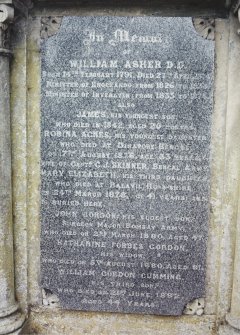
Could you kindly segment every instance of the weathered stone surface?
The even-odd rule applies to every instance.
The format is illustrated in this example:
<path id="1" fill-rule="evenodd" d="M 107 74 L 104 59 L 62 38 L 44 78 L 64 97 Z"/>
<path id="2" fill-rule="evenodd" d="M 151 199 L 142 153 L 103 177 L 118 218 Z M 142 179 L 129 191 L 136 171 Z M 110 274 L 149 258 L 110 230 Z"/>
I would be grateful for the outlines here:
<path id="1" fill-rule="evenodd" d="M 54 335 L 65 335 L 67 334 L 76 335 L 80 332 L 84 334 L 103 335 L 109 335 L 109 331 L 115 335 L 143 335 L 147 334 L 160 335 L 177 335 L 181 334 L 200 335 L 217 335 L 214 316 L 203 315 L 201 318 L 197 316 L 188 317 L 165 317 L 150 315 L 144 315 L 105 313 L 96 313 L 45 308 L 32 308 L 29 317 L 29 324 L 25 327 L 20 335 L 26 335 L 35 333 L 39 334 Z"/>
<path id="2" fill-rule="evenodd" d="M 186 303 L 204 295 L 205 261 L 208 220 L 209 171 L 214 53 L 214 43 L 203 39 L 195 32 L 190 18 L 177 18 L 72 17 L 64 18 L 59 32 L 42 43 L 42 125 L 41 129 L 42 181 L 42 234 L 41 243 L 42 283 L 46 295 L 56 294 L 64 308 L 173 315 L 181 314 Z"/>
<path id="3" fill-rule="evenodd" d="M 91 10 L 91 12 L 96 9 L 104 10 L 104 16 L 109 9 L 118 10 L 119 15 L 121 15 L 123 9 L 127 9 L 128 13 L 132 10 L 140 9 L 142 13 L 150 15 L 167 16 L 182 16 L 223 17 L 227 16 L 230 3 L 224 0 L 205 0 L 200 1 L 196 0 L 170 0 L 172 1 L 164 0 L 159 1 L 135 0 L 130 1 L 114 0 L 103 0 L 99 2 L 98 0 L 78 0 L 77 3 L 82 13 L 86 8 Z M 75 16 L 76 14 L 76 0 L 39 0 L 35 2 L 34 9 L 38 9 L 43 10 L 44 15 L 46 15 L 46 8 L 51 12 L 58 9 L 65 11 L 68 15 L 72 8 L 75 10 Z M 69 6 L 66 11 L 66 5 Z"/>
<path id="4" fill-rule="evenodd" d="M 9 57 L 11 53 L 9 49 L 10 39 L 9 28 L 9 24 L 13 19 L 14 11 L 12 7 L 0 4 L 0 256 L 0 334 L 10 334 L 21 327 L 25 319 L 23 315 L 18 311 L 19 307 L 15 299 L 14 263 L 14 248 L 12 202 L 12 194 L 11 143 L 11 124 L 10 101 L 10 80 Z"/>

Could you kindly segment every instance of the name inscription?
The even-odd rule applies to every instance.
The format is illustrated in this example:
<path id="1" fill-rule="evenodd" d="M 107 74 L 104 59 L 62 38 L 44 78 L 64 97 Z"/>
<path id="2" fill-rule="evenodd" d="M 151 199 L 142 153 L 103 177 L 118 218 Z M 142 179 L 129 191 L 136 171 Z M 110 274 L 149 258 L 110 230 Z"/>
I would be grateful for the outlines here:
<path id="1" fill-rule="evenodd" d="M 42 78 L 41 175 L 42 179 L 41 194 L 42 203 L 41 214 L 41 262 L 42 286 L 58 296 L 62 307 L 74 309 L 174 315 L 180 315 L 188 301 L 204 296 L 206 241 L 207 242 L 210 163 L 210 145 L 214 56 L 213 42 L 202 39 L 195 31 L 189 18 L 64 17 L 59 33 L 42 43 Z"/>

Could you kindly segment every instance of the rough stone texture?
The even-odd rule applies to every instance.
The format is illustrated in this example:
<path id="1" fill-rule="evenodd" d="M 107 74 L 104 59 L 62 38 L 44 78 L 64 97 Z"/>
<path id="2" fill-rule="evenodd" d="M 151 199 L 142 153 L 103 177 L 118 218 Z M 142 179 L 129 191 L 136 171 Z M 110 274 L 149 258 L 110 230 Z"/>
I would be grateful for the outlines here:
<path id="1" fill-rule="evenodd" d="M 111 10 L 121 12 L 121 11 L 132 12 L 134 16 L 139 8 L 142 14 L 146 14 L 150 15 L 153 13 L 159 16 L 186 16 L 207 17 L 211 16 L 224 17 L 227 15 L 227 11 L 230 4 L 230 0 L 208 0 L 204 1 L 192 0 L 171 0 L 171 2 L 167 0 L 154 0 L 150 2 L 147 0 L 133 0 L 130 2 L 126 0 L 104 0 L 100 1 L 96 0 L 55 0 L 40 0 L 35 2 L 34 0 L 33 15 L 40 9 L 43 13 L 47 10 L 52 12 L 63 11 L 68 15 L 72 12 L 76 13 L 76 4 L 80 10 L 80 16 L 83 10 L 91 11 L 104 9 L 105 13 Z"/>
<path id="2" fill-rule="evenodd" d="M 27 196 L 27 145 L 26 140 L 27 124 L 26 109 L 27 105 L 26 98 L 26 92 L 27 88 L 26 81 L 26 20 L 22 18 L 17 20 L 13 28 L 12 39 L 12 48 L 14 53 L 14 57 L 11 63 L 11 126 L 12 134 L 11 138 L 12 142 L 12 162 L 13 204 L 14 245 L 15 284 L 15 290 L 16 298 L 20 303 L 21 308 L 26 312 L 28 308 L 27 293 L 27 287 L 28 283 L 27 274 L 28 269 L 27 252 L 27 206 L 26 202 Z"/>
<path id="3" fill-rule="evenodd" d="M 28 244 L 28 304 L 39 304 L 41 301 L 41 290 L 39 286 L 40 270 L 39 262 L 40 256 L 40 202 L 40 118 L 40 79 L 39 44 L 39 36 L 41 23 L 33 17 L 29 22 L 29 30 L 33 33 L 28 36 L 27 43 L 28 52 L 27 75 L 28 98 L 27 107 L 27 161 L 27 180 L 28 184 L 27 195 L 27 210 Z M 37 73 L 39 76 L 35 77 Z"/>
<path id="4" fill-rule="evenodd" d="M 233 21 L 231 28 L 232 44 L 233 45 L 232 52 L 232 56 L 229 65 L 229 78 L 232 78 L 229 82 L 228 101 L 228 107 L 230 120 L 227 125 L 227 132 L 229 135 L 227 138 L 227 146 L 232 149 L 228 154 L 226 167 L 229 177 L 225 182 L 226 192 L 226 201 L 228 206 L 225 207 L 226 211 L 225 214 L 228 219 L 228 223 L 233 232 L 234 239 L 232 245 L 233 249 L 232 260 L 234 262 L 233 271 L 232 293 L 230 314 L 228 319 L 228 323 L 240 330 L 240 284 L 239 280 L 240 276 L 240 194 L 239 190 L 240 178 L 240 134 L 239 130 L 240 120 L 240 115 L 239 111 L 240 101 L 239 91 L 240 89 L 239 72 L 240 68 L 239 63 L 237 60 L 237 56 L 240 51 L 240 43 L 239 36 L 235 35 L 239 26 L 239 22 Z M 226 214 L 230 214 L 229 218 Z"/>
<path id="5" fill-rule="evenodd" d="M 221 79 L 227 77 L 228 73 L 229 41 L 229 22 L 222 20 L 216 21 L 215 45 L 216 49 L 214 95 L 214 107 L 212 131 L 211 150 L 211 187 L 210 204 L 211 212 L 209 225 L 210 225 L 208 241 L 207 270 L 206 281 L 207 285 L 206 290 L 206 301 L 205 314 L 216 314 L 219 309 L 218 297 L 226 294 L 226 297 L 229 297 L 229 290 L 231 278 L 229 278 L 230 269 L 227 270 L 228 276 L 224 279 L 226 284 L 222 286 L 221 292 L 219 292 L 219 273 L 221 266 L 220 257 L 220 245 L 225 224 L 222 220 L 222 197 L 224 190 L 224 181 L 225 151 L 226 121 L 227 87 L 227 81 Z M 220 298 L 221 306 L 223 313 L 229 308 L 226 302 L 227 298 Z M 226 306 L 222 306 L 225 300 Z M 216 252 L 211 252 L 216 249 Z"/>
<path id="6" fill-rule="evenodd" d="M 239 304 L 235 305 L 239 298 L 238 291 L 232 291 L 232 286 L 236 280 L 239 280 L 238 264 L 236 264 L 234 270 L 234 259 L 238 252 L 236 242 L 238 238 L 238 210 L 240 166 L 239 133 L 239 78 L 238 74 L 239 70 L 239 63 L 236 57 L 239 51 L 239 40 L 236 33 L 237 29 L 237 21 L 232 15 L 230 19 L 229 40 L 228 77 L 228 96 L 226 108 L 227 112 L 226 114 L 225 147 L 225 160 L 224 177 L 222 197 L 222 204 L 220 234 L 222 234 L 220 260 L 221 269 L 219 279 L 219 295 L 217 315 L 218 319 L 223 320 L 226 316 L 226 311 L 228 313 L 233 303 L 233 312 L 232 317 L 239 316 Z M 229 292 L 232 294 L 232 301 Z"/>
<path id="7" fill-rule="evenodd" d="M 224 326 L 220 326 L 218 333 L 218 335 L 239 335 L 240 333 L 240 331 L 237 329 L 230 327 L 232 326 L 226 325 L 222 325 Z"/>
<path id="8" fill-rule="evenodd" d="M 234 74 L 238 74 L 239 60 L 232 56 L 233 47 L 236 43 L 235 37 L 236 31 L 233 23 L 236 19 L 231 18 L 230 22 L 226 20 L 216 20 L 216 54 L 215 89 L 213 123 L 212 144 L 212 160 L 210 229 L 209 233 L 208 246 L 205 314 L 211 314 L 212 317 L 205 316 L 197 317 L 154 317 L 154 323 L 151 317 L 144 315 L 139 316 L 127 315 L 122 320 L 122 315 L 107 314 L 95 313 L 85 313 L 74 311 L 55 312 L 45 307 L 36 311 L 31 307 L 32 312 L 28 321 L 28 331 L 23 334 L 60 334 L 69 334 L 73 323 L 76 335 L 82 330 L 87 334 L 99 335 L 99 317 L 105 328 L 105 334 L 109 334 L 109 328 L 113 334 L 122 335 L 124 331 L 128 334 L 165 334 L 184 335 L 190 331 L 195 335 L 217 334 L 217 330 L 214 326 L 214 321 L 217 317 L 222 321 L 230 307 L 232 277 L 233 241 L 235 236 L 230 226 L 227 213 L 222 219 L 222 209 L 226 206 L 223 202 L 224 182 L 224 176 L 225 154 L 231 152 L 238 140 L 237 133 L 227 129 L 228 145 L 225 145 L 226 126 L 235 115 L 227 114 L 226 96 L 232 92 L 233 96 L 229 99 L 237 101 L 233 88 L 227 91 L 227 82 L 229 65 L 227 60 L 231 60 L 232 66 L 235 70 Z M 40 297 L 41 291 L 38 284 L 39 266 L 39 186 L 40 179 L 39 166 L 39 135 L 40 130 L 39 117 L 40 106 L 39 69 L 40 56 L 39 49 L 40 18 L 30 18 L 29 27 L 27 68 L 28 82 L 28 160 L 28 201 L 27 205 L 28 219 L 28 252 L 31 257 L 28 258 L 28 289 L 29 305 L 41 305 Z M 54 8 L 42 11 L 46 16 L 63 14 L 82 15 L 89 15 L 94 12 L 95 15 L 103 15 L 107 13 L 111 15 L 128 15 L 130 11 L 125 9 L 108 11 L 100 10 L 89 11 L 73 7 L 74 8 L 61 10 Z M 227 202 L 227 207 L 235 205 L 234 196 L 230 191 Z M 230 335 L 231 327 L 221 327 L 221 334 Z M 21 257 L 19 257 L 18 266 L 19 272 L 25 269 L 25 258 L 21 266 Z M 131 13 L 138 16 L 143 11 L 134 9 Z M 20 227 L 22 221 L 19 217 L 15 224 Z M 19 178 L 19 182 L 25 178 L 24 172 Z M 19 75 L 20 68 L 19 65 L 16 69 L 16 74 Z M 176 319 L 181 321 L 181 327 L 176 323 Z M 231 34 L 229 40 L 229 27 L 232 27 Z M 234 189 L 238 187 L 235 176 L 235 183 Z M 152 325 L 149 329 L 149 317 Z M 235 82 L 235 78 L 232 82 L 234 88 Z M 219 278 L 221 278 L 221 284 L 219 287 Z M 230 40 L 230 49 L 227 48 Z M 232 333 L 239 334 L 237 330 Z M 232 160 L 236 163 L 233 155 Z M 239 113 L 235 111 L 236 117 Z"/>
<path id="9" fill-rule="evenodd" d="M 59 33 L 45 41 L 42 46 L 42 208 L 42 286 L 58 296 L 63 307 L 76 309 L 176 315 L 181 314 L 186 303 L 205 294 L 205 262 L 208 222 L 210 169 L 209 165 L 213 87 L 214 43 L 201 38 L 194 29 L 190 18 L 77 18 L 64 18 Z"/>
<path id="10" fill-rule="evenodd" d="M 18 306 L 15 299 L 14 270 L 13 241 L 12 199 L 11 148 L 11 128 L 10 105 L 10 86 L 9 63 L 8 51 L 2 49 L 0 57 L 0 334 L 7 334 L 20 328 L 24 321 L 24 316 L 18 312 Z M 4 42 L 10 42 L 8 40 L 4 41 L 4 35 L 0 34 L 0 38 L 3 43 L 2 47 L 5 46 Z M 8 17 L 7 15 L 5 19 L 1 18 L 4 22 Z M 7 26 L 3 28 L 7 30 Z"/>
<path id="11" fill-rule="evenodd" d="M 216 335 L 216 330 L 214 320 L 214 316 L 204 316 L 200 317 L 194 316 L 189 317 L 185 316 L 179 317 L 164 317 L 145 315 L 140 316 L 136 315 L 128 315 L 109 313 L 93 313 L 75 312 L 38 308 L 31 311 L 29 318 L 29 323 L 22 331 L 21 335 L 39 334 L 50 335 L 63 335 L 67 334 L 76 335 L 82 334 L 93 335 L 167 335 L 183 335 L 187 334 L 192 335 Z"/>
<path id="12" fill-rule="evenodd" d="M 12 204 L 11 193 L 11 157 L 10 134 L 10 117 L 9 94 L 9 62 L 8 57 L 0 56 L 0 71 L 1 75 L 0 96 L 0 148 L 1 155 L 0 158 L 0 203 L 0 249 L 1 253 L 0 264 L 0 309 L 6 309 L 15 304 L 14 297 L 14 286 L 13 263 L 13 244 L 12 221 L 12 212 L 11 208 Z"/>

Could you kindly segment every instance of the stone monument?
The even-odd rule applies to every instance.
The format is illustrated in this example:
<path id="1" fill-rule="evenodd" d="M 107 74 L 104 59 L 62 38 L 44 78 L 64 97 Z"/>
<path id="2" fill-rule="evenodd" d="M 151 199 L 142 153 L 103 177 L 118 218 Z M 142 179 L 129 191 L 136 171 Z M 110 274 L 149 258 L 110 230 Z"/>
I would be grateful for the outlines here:
<path id="1" fill-rule="evenodd" d="M 46 292 L 53 292 L 60 300 L 60 305 L 65 308 L 85 310 L 172 315 L 181 315 L 186 304 L 195 299 L 205 297 L 205 276 L 206 244 L 208 233 L 211 119 L 213 104 L 214 42 L 204 39 L 196 32 L 191 18 L 109 17 L 63 17 L 60 30 L 54 35 L 42 41 L 41 153 L 42 161 L 41 259 L 42 285 Z"/>
<path id="2" fill-rule="evenodd" d="M 238 335 L 240 328 L 240 224 L 239 213 L 240 151 L 240 95 L 239 64 L 240 44 L 239 36 L 240 0 L 162 0 L 156 1 L 92 0 L 0 0 L 0 335 L 80 335 L 154 335 Z"/>

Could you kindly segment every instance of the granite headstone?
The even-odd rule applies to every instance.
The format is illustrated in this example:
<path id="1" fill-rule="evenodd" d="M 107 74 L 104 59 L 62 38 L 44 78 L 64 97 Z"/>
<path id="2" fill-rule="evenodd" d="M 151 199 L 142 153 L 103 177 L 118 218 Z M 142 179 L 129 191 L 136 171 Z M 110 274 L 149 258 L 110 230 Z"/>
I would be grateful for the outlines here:
<path id="1" fill-rule="evenodd" d="M 203 39 L 194 29 L 191 18 L 136 17 L 64 17 L 59 32 L 41 42 L 41 76 L 42 80 L 41 107 L 41 266 L 42 288 L 58 297 L 63 308 L 91 311 L 102 311 L 172 315 L 180 315 L 188 301 L 204 296 L 205 290 L 206 248 L 208 232 L 211 120 L 213 106 L 214 42 Z"/>

